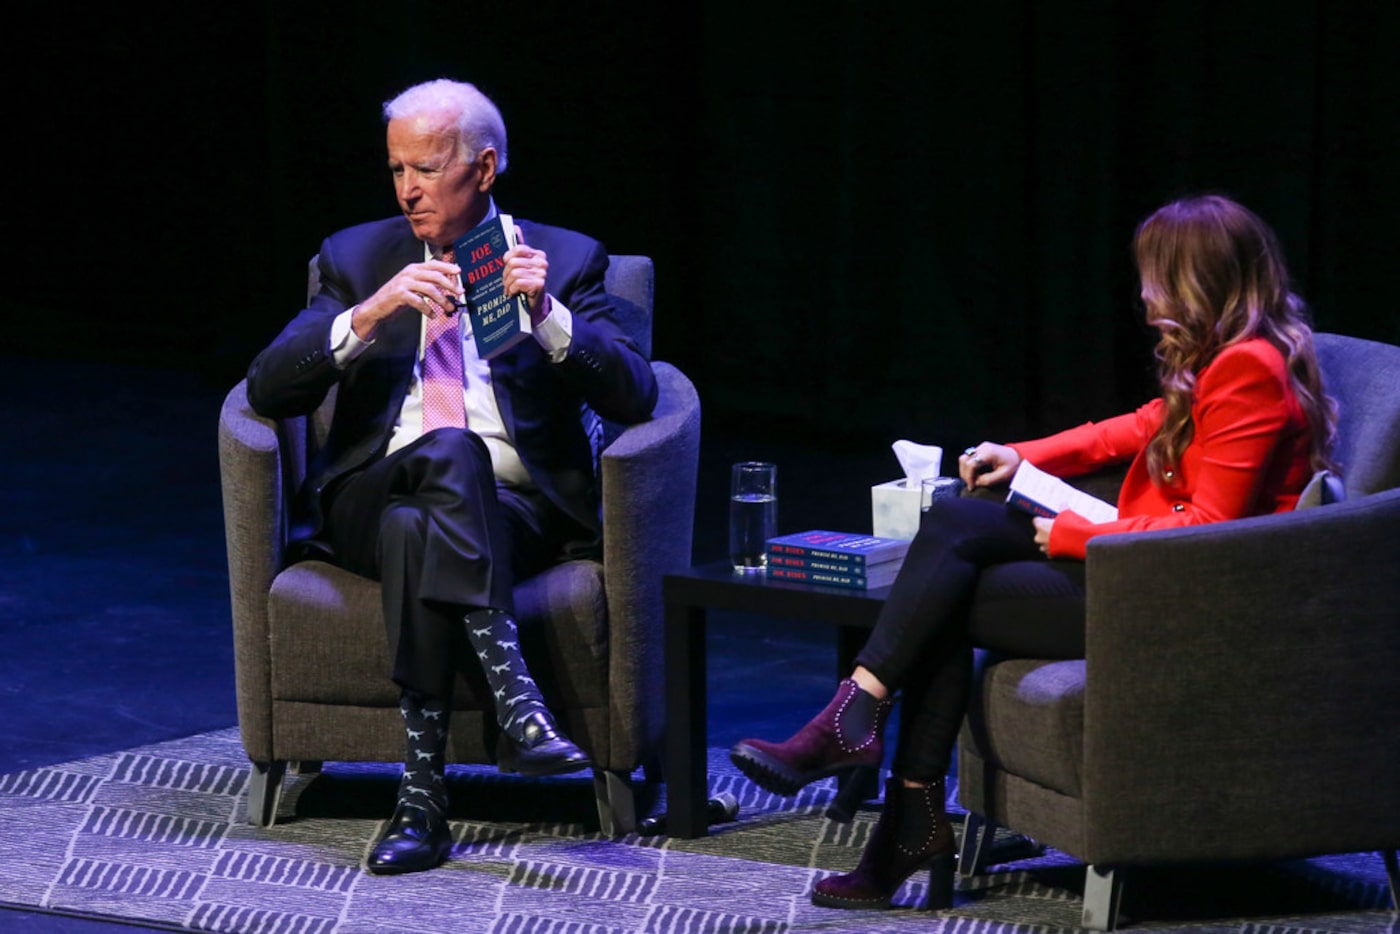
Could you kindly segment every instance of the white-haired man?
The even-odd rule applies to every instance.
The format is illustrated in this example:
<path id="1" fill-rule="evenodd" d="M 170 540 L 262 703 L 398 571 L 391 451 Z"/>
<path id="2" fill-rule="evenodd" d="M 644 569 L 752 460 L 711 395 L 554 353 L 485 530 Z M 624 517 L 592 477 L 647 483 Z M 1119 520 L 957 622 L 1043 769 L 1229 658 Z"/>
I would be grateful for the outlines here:
<path id="1" fill-rule="evenodd" d="M 447 314 L 461 298 L 460 268 L 450 251 L 454 240 L 498 212 L 490 191 L 507 164 L 506 128 L 495 105 L 471 84 L 441 80 L 414 86 L 385 104 L 388 160 L 402 215 L 342 230 L 325 239 L 319 254 L 320 291 L 253 362 L 248 373 L 249 403 L 263 416 L 281 418 L 309 413 L 338 386 L 333 423 L 293 507 L 292 558 L 315 556 L 381 581 L 393 679 L 400 686 L 407 755 L 394 817 L 366 860 L 371 873 L 398 873 L 433 868 L 451 853 L 443 765 L 454 678 L 459 666 L 477 665 L 496 700 L 499 768 L 534 776 L 588 768 L 588 756 L 560 732 L 526 666 L 515 631 L 512 584 L 570 553 L 597 546 L 601 528 L 591 446 L 579 416 L 582 402 L 605 419 L 632 424 L 649 418 L 658 391 L 648 362 L 617 325 L 602 282 L 608 255 L 600 243 L 575 232 L 518 220 L 518 245 L 505 256 L 505 292 L 527 296 L 534 337 L 487 361 L 477 358 L 468 315 Z"/>

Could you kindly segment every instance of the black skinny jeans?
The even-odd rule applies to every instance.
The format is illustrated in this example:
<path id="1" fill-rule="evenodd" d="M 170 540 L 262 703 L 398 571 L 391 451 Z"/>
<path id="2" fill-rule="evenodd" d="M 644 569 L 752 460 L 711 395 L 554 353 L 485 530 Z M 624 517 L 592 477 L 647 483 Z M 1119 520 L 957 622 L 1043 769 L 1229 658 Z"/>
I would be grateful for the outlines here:
<path id="1" fill-rule="evenodd" d="M 901 694 L 900 730 L 892 770 L 902 778 L 931 783 L 946 774 L 970 692 L 974 646 L 1009 655 L 1042 658 L 1080 658 L 1084 652 L 1084 562 L 1045 559 L 1035 544 L 1031 517 L 998 502 L 966 497 L 936 501 L 924 517 L 875 628 L 855 662 L 873 673 L 889 690 Z"/>

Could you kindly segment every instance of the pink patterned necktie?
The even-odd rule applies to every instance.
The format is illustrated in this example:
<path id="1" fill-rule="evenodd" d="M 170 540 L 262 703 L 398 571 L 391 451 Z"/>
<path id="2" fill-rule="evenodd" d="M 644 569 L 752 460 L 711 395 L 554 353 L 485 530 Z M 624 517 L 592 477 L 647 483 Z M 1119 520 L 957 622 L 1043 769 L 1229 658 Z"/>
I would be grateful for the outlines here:
<path id="1" fill-rule="evenodd" d="M 456 315 L 450 316 L 429 299 L 437 314 L 426 322 L 421 377 L 424 433 L 443 427 L 465 427 L 463 368 L 463 346 Z M 448 248 L 441 258 L 451 263 L 455 254 Z"/>

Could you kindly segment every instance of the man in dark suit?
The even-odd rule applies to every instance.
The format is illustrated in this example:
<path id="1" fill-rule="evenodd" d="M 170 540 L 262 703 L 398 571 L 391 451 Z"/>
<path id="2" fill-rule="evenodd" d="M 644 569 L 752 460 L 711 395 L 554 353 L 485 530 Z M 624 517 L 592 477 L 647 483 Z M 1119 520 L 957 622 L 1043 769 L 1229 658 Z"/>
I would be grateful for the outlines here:
<path id="1" fill-rule="evenodd" d="M 442 80 L 412 87 L 384 105 L 389 163 L 402 216 L 349 228 L 326 238 L 319 253 L 320 291 L 249 368 L 248 391 L 251 407 L 268 418 L 306 415 L 337 387 L 333 421 L 293 508 L 292 555 L 318 557 L 382 582 L 393 679 L 400 686 L 407 754 L 395 814 L 366 861 L 371 873 L 410 872 L 439 865 L 450 852 L 443 764 L 455 668 L 471 652 L 496 698 L 499 768 L 536 776 L 587 768 L 588 756 L 559 731 L 520 655 L 512 604 L 513 583 L 568 554 L 596 548 L 601 528 L 592 444 L 581 415 L 584 405 L 606 420 L 633 424 L 649 417 L 658 393 L 650 365 L 617 325 L 602 283 L 608 255 L 600 243 L 575 232 L 521 221 L 503 271 L 506 294 L 527 296 L 533 335 L 490 362 L 478 359 L 468 314 L 452 314 L 463 295 L 452 242 L 497 212 L 490 190 L 508 162 L 504 124 L 496 107 L 472 85 Z"/>

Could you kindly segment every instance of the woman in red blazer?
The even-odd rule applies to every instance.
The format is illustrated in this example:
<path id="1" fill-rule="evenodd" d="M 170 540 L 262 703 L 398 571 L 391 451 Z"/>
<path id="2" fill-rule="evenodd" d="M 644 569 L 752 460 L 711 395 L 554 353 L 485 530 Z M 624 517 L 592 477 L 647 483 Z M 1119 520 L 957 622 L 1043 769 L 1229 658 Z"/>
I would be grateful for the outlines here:
<path id="1" fill-rule="evenodd" d="M 1118 500 L 1118 520 L 1096 525 L 1072 512 L 1035 519 L 998 502 L 973 497 L 938 502 L 926 515 L 871 636 L 827 707 L 785 743 L 746 739 L 732 748 L 731 759 L 752 781 L 777 794 L 793 794 L 811 781 L 883 761 L 883 727 L 897 695 L 905 705 L 884 808 L 856 871 L 820 881 L 811 895 L 815 904 L 844 908 L 884 908 L 899 885 L 919 867 L 937 865 L 931 908 L 950 904 L 955 842 L 944 811 L 944 780 L 969 695 L 973 646 L 1029 657 L 1072 658 L 1084 656 L 1084 553 L 1093 536 L 1171 528 L 1290 510 L 1313 472 L 1325 466 L 1335 429 L 1335 409 L 1323 391 L 1303 301 L 1293 294 L 1276 236 L 1256 215 L 1224 197 L 1204 196 L 1173 202 L 1140 224 L 1133 243 L 1148 323 L 1156 329 L 1161 397 L 1133 412 L 1033 441 L 1006 445 L 984 442 L 966 450 L 959 461 L 960 475 L 971 488 L 1007 482 L 1023 458 L 1054 475 L 1071 476 L 1131 460 Z"/>

